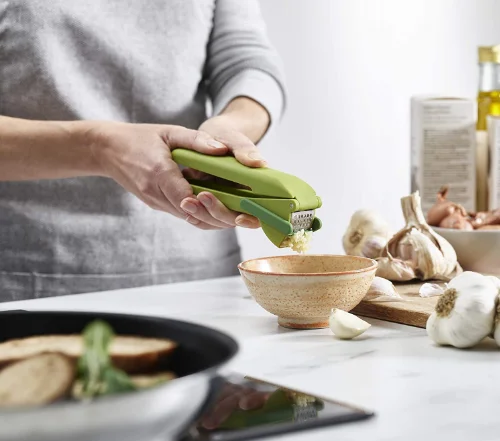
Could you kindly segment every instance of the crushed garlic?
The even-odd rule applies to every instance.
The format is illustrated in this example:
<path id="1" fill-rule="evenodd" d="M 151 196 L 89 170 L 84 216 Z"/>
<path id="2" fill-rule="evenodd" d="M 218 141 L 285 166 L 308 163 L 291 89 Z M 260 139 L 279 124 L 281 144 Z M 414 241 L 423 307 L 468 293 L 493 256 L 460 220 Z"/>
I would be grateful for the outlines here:
<path id="1" fill-rule="evenodd" d="M 294 251 L 301 254 L 305 253 L 309 250 L 312 237 L 312 231 L 301 230 L 288 237 L 283 241 L 283 247 L 290 248 Z"/>

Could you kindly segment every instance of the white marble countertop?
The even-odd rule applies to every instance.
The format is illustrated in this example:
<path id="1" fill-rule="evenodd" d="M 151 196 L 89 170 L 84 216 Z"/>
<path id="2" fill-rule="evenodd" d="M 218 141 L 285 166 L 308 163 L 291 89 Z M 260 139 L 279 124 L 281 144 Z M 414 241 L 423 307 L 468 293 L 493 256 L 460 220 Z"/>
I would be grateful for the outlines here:
<path id="1" fill-rule="evenodd" d="M 500 419 L 498 415 L 500 400 L 500 350 L 493 344 L 486 343 L 473 351 L 434 347 L 424 330 L 368 319 L 373 325 L 364 335 L 353 341 L 339 341 L 328 330 L 292 331 L 278 327 L 275 317 L 265 311 L 251 299 L 239 278 L 206 281 L 0 304 L 0 309 L 57 310 L 91 310 L 158 315 L 196 322 L 214 327 L 232 334 L 241 343 L 241 353 L 231 365 L 231 370 L 268 380 L 309 393 L 350 403 L 376 412 L 376 417 L 364 422 L 285 435 L 286 440 L 331 441 L 334 437 L 338 440 L 417 441 L 439 440 L 468 441 L 497 441 L 500 437 Z"/>

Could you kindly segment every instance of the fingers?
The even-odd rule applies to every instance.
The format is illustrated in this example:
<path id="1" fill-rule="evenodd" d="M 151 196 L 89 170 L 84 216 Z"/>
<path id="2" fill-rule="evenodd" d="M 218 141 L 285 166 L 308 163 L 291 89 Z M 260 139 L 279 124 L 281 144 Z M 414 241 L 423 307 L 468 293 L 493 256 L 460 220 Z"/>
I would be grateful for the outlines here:
<path id="1" fill-rule="evenodd" d="M 186 221 L 195 226 L 199 229 L 206 230 L 220 230 L 224 228 L 219 227 L 203 222 L 196 218 L 192 216 L 187 216 Z"/>
<path id="2" fill-rule="evenodd" d="M 193 196 L 192 186 L 187 182 L 177 164 L 171 160 L 165 162 L 165 165 L 161 171 L 157 176 L 157 182 L 158 186 L 165 197 L 182 216 L 185 212 L 181 207 L 182 200 Z"/>
<path id="3" fill-rule="evenodd" d="M 197 199 L 189 198 L 182 203 L 181 208 L 188 212 L 189 214 L 202 222 L 221 228 L 229 228 L 237 225 L 247 228 L 259 228 L 260 224 L 258 220 L 254 217 L 238 213 L 230 210 L 221 203 L 215 196 L 208 192 L 203 192 L 198 195 Z"/>
<path id="4" fill-rule="evenodd" d="M 251 190 L 251 188 L 247 186 L 230 181 L 190 168 L 186 168 L 182 170 L 183 175 L 186 179 L 195 180 L 207 181 L 209 180 L 214 182 L 218 184 L 234 188 L 239 188 L 244 189 Z"/>
<path id="5" fill-rule="evenodd" d="M 200 229 L 207 230 L 232 228 L 237 225 L 246 228 L 259 228 L 260 225 L 258 220 L 251 216 L 239 214 L 228 209 L 209 192 L 203 192 L 195 198 L 191 185 L 187 182 L 183 173 L 173 161 L 167 161 L 165 166 L 157 177 L 159 193 L 165 198 L 155 198 L 155 204 L 162 210 L 167 211 L 185 219 L 190 223 Z M 193 172 L 185 171 L 186 172 L 195 174 L 194 170 Z"/>
<path id="6" fill-rule="evenodd" d="M 220 211 L 228 211 L 229 215 L 223 216 L 219 215 L 218 210 L 214 210 L 219 218 L 225 218 L 225 221 L 213 216 L 205 207 L 201 201 L 206 201 L 205 197 L 200 200 L 195 198 L 186 198 L 181 204 L 181 208 L 192 217 L 200 222 L 219 228 L 230 228 L 235 226 L 234 220 L 235 216 L 232 216 L 228 209 L 221 204 L 222 208 L 219 207 Z"/>
<path id="7" fill-rule="evenodd" d="M 223 225 L 235 227 L 236 225 L 235 219 L 239 214 L 230 210 L 221 203 L 215 196 L 208 192 L 203 192 L 198 195 L 197 199 L 201 203 L 205 210 L 203 214 Z M 203 220 L 207 219 L 200 219 Z"/>
<path id="8" fill-rule="evenodd" d="M 200 229 L 205 230 L 209 230 L 222 229 L 203 222 L 191 216 L 187 213 L 184 213 L 183 210 L 179 210 L 174 207 L 162 193 L 163 197 L 155 198 L 143 198 L 143 201 L 147 203 L 148 206 L 156 210 L 167 212 L 176 217 L 184 220 Z"/>
<path id="9" fill-rule="evenodd" d="M 193 150 L 206 154 L 213 155 L 225 155 L 228 151 L 228 147 L 215 139 L 207 133 L 202 131 L 189 129 L 179 126 L 165 126 L 160 135 L 170 149 L 181 148 Z"/>
<path id="10" fill-rule="evenodd" d="M 224 134 L 224 136 L 217 136 L 216 139 L 225 145 L 232 153 L 239 162 L 247 166 L 257 168 L 267 166 L 267 161 L 263 158 L 258 149 L 251 140 L 241 133 L 236 131 L 232 131 Z"/>
<path id="11" fill-rule="evenodd" d="M 163 169 L 161 173 L 157 176 L 158 191 L 163 197 L 156 198 L 155 202 L 159 205 L 159 209 L 169 212 L 177 217 L 182 218 L 191 224 L 202 230 L 208 230 L 228 228 L 222 224 L 208 223 L 204 221 L 205 217 L 201 219 L 193 215 L 198 211 L 204 208 L 193 195 L 192 187 L 186 180 L 177 165 L 173 161 L 169 161 Z"/>
<path id="12" fill-rule="evenodd" d="M 208 214 L 201 203 L 195 198 L 186 198 L 181 204 L 181 209 L 186 212 L 187 216 L 187 221 L 193 225 L 197 226 L 198 228 L 206 230 L 211 229 L 222 229 L 230 227 L 229 225 L 225 224 L 214 219 Z"/>
<path id="13" fill-rule="evenodd" d="M 240 214 L 235 220 L 236 225 L 240 227 L 254 229 L 260 228 L 260 222 L 258 218 L 245 214 Z"/>

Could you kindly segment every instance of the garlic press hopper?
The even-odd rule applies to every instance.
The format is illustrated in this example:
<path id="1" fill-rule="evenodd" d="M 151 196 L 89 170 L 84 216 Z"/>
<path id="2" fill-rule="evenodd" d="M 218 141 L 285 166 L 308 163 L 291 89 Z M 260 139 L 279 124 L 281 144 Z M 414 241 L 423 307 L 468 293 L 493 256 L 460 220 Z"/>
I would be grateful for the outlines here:
<path id="1" fill-rule="evenodd" d="M 211 193 L 219 199 L 225 206 L 234 211 L 253 215 L 260 220 L 262 229 L 271 242 L 281 248 L 285 239 L 301 229 L 315 231 L 321 228 L 321 220 L 315 216 L 315 210 L 321 207 L 321 200 L 309 185 L 297 177 L 269 168 L 252 168 L 242 165 L 233 156 L 211 156 L 184 149 L 174 149 L 171 155 L 177 164 L 204 172 L 229 182 L 228 185 L 210 181 L 189 180 L 195 194 L 206 191 Z M 237 188 L 229 183 L 234 183 L 242 185 L 250 189 Z"/>

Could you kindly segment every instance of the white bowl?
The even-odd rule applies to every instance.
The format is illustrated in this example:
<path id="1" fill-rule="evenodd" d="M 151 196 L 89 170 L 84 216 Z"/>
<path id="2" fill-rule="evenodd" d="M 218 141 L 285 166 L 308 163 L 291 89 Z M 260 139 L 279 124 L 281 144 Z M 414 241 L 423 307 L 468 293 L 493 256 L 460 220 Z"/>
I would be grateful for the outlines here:
<path id="1" fill-rule="evenodd" d="M 464 270 L 479 272 L 485 274 L 500 276 L 500 230 L 484 230 L 466 231 L 433 227 L 435 232 L 446 239 L 454 248 L 457 254 L 458 260 Z"/>

